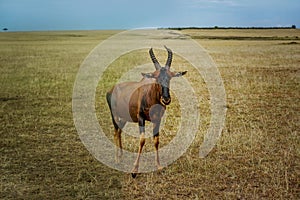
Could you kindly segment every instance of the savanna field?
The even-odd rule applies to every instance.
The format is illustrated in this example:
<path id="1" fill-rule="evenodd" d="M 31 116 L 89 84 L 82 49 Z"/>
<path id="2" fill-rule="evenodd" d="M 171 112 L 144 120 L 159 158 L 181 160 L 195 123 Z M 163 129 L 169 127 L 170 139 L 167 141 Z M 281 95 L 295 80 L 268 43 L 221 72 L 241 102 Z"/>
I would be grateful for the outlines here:
<path id="1" fill-rule="evenodd" d="M 211 116 L 210 109 L 210 96 L 205 82 L 188 62 L 175 55 L 172 65 L 172 70 L 188 70 L 186 77 L 193 87 L 198 98 L 198 107 L 201 113 L 200 125 L 195 139 L 185 154 L 162 171 L 140 174 L 134 180 L 130 174 L 112 169 L 96 160 L 83 145 L 74 126 L 72 110 L 72 95 L 75 78 L 81 64 L 91 50 L 101 42 L 120 31 L 68 31 L 46 32 L 0 32 L 0 159 L 0 199 L 226 199 L 300 199 L 300 139 L 299 135 L 300 87 L 300 29 L 271 29 L 251 30 L 228 29 L 202 30 L 188 29 L 181 32 L 190 36 L 202 46 L 212 58 L 216 64 L 223 80 L 226 92 L 226 120 L 221 137 L 214 149 L 204 158 L 199 158 L 199 148 L 208 129 Z M 113 141 L 113 130 L 108 107 L 105 101 L 105 94 L 118 80 L 121 76 L 133 67 L 151 61 L 146 49 L 125 54 L 110 65 L 98 85 L 96 93 L 96 115 L 108 138 Z M 161 146 L 166 145 L 175 135 L 180 119 L 178 102 L 175 96 L 169 108 L 166 122 L 160 133 Z M 139 138 L 123 134 L 124 149 L 134 152 L 138 150 Z M 152 139 L 148 137 L 144 151 L 154 151 Z M 166 57 L 166 52 L 156 50 L 158 59 L 164 64 Z"/>

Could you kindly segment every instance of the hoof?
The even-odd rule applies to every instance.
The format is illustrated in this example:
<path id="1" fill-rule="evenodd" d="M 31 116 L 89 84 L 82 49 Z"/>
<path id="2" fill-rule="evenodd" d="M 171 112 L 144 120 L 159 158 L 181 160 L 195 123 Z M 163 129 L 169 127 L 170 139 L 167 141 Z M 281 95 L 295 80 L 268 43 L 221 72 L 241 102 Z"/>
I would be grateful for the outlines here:
<path id="1" fill-rule="evenodd" d="M 121 162 L 121 158 L 116 158 L 115 160 L 115 164 L 120 164 Z"/>
<path id="2" fill-rule="evenodd" d="M 165 168 L 164 167 L 159 165 L 158 167 L 157 165 L 157 170 L 160 171 L 161 171 Z"/>
<path id="3" fill-rule="evenodd" d="M 131 173 L 132 177 L 132 178 L 136 178 L 137 174 L 138 173 Z"/>
<path id="4" fill-rule="evenodd" d="M 137 176 L 138 170 L 138 165 L 135 165 L 131 172 L 132 178 L 135 178 Z"/>

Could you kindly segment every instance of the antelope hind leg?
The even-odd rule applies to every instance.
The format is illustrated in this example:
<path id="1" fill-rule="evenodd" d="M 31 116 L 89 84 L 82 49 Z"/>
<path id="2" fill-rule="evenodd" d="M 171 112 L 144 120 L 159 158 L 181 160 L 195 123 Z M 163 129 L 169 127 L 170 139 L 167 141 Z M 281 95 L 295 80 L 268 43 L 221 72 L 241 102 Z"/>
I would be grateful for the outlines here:
<path id="1" fill-rule="evenodd" d="M 115 161 L 116 163 L 120 163 L 120 162 L 123 152 L 122 148 L 121 135 L 122 130 L 120 129 L 116 129 L 118 130 L 115 130 L 114 138 L 115 144 L 116 145 L 115 148 Z"/>

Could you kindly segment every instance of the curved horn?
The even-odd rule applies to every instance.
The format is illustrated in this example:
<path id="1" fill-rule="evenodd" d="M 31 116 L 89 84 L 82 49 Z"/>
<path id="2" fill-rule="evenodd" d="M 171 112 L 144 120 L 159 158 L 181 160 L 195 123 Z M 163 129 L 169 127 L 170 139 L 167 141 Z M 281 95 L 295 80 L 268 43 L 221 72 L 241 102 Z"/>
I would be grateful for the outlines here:
<path id="1" fill-rule="evenodd" d="M 155 56 L 153 52 L 153 51 L 152 47 L 149 51 L 149 52 L 151 59 L 155 66 L 156 70 L 159 70 L 161 67 Z"/>
<path id="2" fill-rule="evenodd" d="M 171 50 L 172 49 L 170 49 L 165 46 L 164 46 L 166 49 L 168 53 L 168 59 L 167 59 L 165 67 L 168 69 L 171 67 L 172 60 L 172 56 L 173 54 Z"/>

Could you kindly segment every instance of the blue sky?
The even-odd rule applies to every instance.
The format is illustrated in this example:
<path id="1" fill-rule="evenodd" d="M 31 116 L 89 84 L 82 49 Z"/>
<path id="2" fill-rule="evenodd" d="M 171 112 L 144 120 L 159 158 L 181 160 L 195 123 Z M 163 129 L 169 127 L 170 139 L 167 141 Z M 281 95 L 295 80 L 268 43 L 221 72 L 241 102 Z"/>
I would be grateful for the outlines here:
<path id="1" fill-rule="evenodd" d="M 79 30 L 102 29 L 127 29 L 147 27 L 171 27 L 194 26 L 204 27 L 221 26 L 288 26 L 295 25 L 300 28 L 300 4 L 299 0 L 146 0 L 86 0 L 82 1 L 76 0 L 0 0 L 0 29 L 7 28 L 12 31 L 49 30 Z"/>

